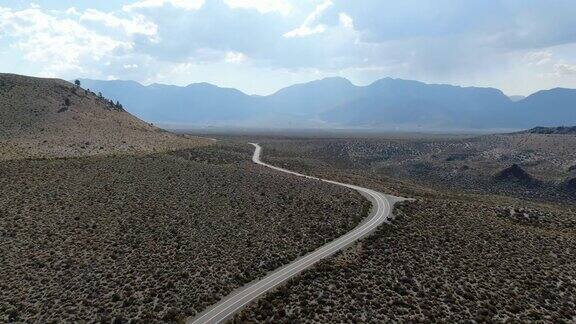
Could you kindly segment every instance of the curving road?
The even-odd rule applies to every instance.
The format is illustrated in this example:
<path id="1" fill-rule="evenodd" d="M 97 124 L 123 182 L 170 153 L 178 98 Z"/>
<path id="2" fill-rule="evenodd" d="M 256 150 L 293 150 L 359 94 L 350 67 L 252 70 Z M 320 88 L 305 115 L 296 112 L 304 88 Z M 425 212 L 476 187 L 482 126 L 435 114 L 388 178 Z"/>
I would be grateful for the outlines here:
<path id="1" fill-rule="evenodd" d="M 302 257 L 276 270 L 263 278 L 238 289 L 196 317 L 187 319 L 187 323 L 193 324 L 210 323 L 221 323 L 232 316 L 246 305 L 255 300 L 260 296 L 312 266 L 320 260 L 331 255 L 370 233 L 381 224 L 389 219 L 392 214 L 391 207 L 394 203 L 404 199 L 382 194 L 370 189 L 348 184 L 313 177 L 270 165 L 261 161 L 260 156 L 262 149 L 257 143 L 249 143 L 256 147 L 252 162 L 281 172 L 342 186 L 356 190 L 373 202 L 373 207 L 369 217 L 353 230 L 333 241 Z"/>

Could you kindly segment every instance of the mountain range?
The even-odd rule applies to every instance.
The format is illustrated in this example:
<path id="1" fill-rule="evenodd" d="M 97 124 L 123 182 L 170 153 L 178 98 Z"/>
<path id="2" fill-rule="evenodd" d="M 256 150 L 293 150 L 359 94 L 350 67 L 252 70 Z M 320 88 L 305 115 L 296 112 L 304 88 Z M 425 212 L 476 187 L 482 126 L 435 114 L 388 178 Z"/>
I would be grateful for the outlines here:
<path id="1" fill-rule="evenodd" d="M 195 126 L 293 127 L 345 127 L 354 128 L 361 127 L 391 129 L 508 129 L 576 124 L 576 90 L 561 88 L 540 91 L 524 98 L 507 96 L 500 90 L 493 88 L 465 87 L 440 84 L 427 84 L 419 81 L 385 78 L 366 86 L 356 86 L 346 79 L 334 77 L 286 87 L 268 96 L 248 95 L 236 89 L 218 87 L 207 83 L 191 84 L 185 87 L 157 84 L 145 86 L 133 81 L 104 81 L 81 79 L 83 87 L 102 93 L 108 98 L 120 101 L 128 111 L 149 122 Z"/>

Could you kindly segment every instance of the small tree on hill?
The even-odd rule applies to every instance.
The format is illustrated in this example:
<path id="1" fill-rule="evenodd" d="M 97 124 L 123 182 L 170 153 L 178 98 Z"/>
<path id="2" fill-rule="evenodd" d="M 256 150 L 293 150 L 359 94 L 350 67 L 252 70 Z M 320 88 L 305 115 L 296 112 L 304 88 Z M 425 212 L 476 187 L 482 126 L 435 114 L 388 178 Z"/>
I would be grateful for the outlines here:
<path id="1" fill-rule="evenodd" d="M 77 79 L 74 81 L 74 82 L 77 87 L 80 87 L 81 85 L 81 81 Z"/>

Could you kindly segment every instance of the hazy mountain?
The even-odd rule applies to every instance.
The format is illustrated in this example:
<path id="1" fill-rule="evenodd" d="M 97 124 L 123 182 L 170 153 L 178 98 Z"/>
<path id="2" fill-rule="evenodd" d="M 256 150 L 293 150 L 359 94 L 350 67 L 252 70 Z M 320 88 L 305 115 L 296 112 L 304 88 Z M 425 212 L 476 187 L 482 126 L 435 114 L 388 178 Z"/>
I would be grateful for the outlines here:
<path id="1" fill-rule="evenodd" d="M 362 96 L 364 92 L 364 88 L 353 85 L 349 80 L 342 78 L 334 77 L 291 86 L 284 88 L 269 96 L 261 98 L 261 104 L 267 111 L 271 111 L 277 113 L 287 113 L 301 116 L 314 117 L 332 107 L 337 107 L 345 104 Z"/>
<path id="2" fill-rule="evenodd" d="M 367 87 L 365 93 L 362 97 L 335 108 L 327 111 L 322 114 L 323 119 L 343 124 L 381 126 L 406 125 L 432 127 L 472 128 L 495 127 L 502 127 L 494 124 L 494 114 L 501 114 L 511 103 L 510 99 L 499 90 L 490 88 L 461 87 L 446 85 L 425 84 L 421 82 L 387 78 L 375 82 Z"/>
<path id="3" fill-rule="evenodd" d="M 102 92 L 105 96 L 121 102 L 130 112 L 143 119 L 155 122 L 189 123 L 193 124 L 227 122 L 246 119 L 254 116 L 258 106 L 255 97 L 249 96 L 236 89 L 222 88 L 206 83 L 191 84 L 185 87 L 157 84 L 145 86 L 133 81 L 102 81 L 82 79 L 82 85 L 95 91 Z"/>
<path id="4" fill-rule="evenodd" d="M 515 102 L 498 90 L 493 88 L 463 87 L 389 78 L 379 80 L 367 86 L 357 86 L 343 78 L 328 78 L 290 86 L 268 96 L 250 96 L 234 89 L 222 88 L 204 83 L 182 87 L 156 84 L 144 86 L 132 81 L 105 81 L 81 80 L 84 86 L 103 93 L 108 97 L 119 101 L 131 112 L 147 121 L 200 125 L 280 127 L 352 127 L 472 129 L 485 128 L 524 128 L 570 124 L 576 124 L 574 105 L 576 101 L 576 90 L 560 89 L 541 91 L 521 100 Z"/>
<path id="5" fill-rule="evenodd" d="M 515 118 L 514 123 L 521 127 L 546 126 L 551 126 L 572 125 L 576 124 L 576 89 L 557 88 L 549 90 L 544 90 L 537 92 L 518 102 L 514 103 L 512 110 Z"/>

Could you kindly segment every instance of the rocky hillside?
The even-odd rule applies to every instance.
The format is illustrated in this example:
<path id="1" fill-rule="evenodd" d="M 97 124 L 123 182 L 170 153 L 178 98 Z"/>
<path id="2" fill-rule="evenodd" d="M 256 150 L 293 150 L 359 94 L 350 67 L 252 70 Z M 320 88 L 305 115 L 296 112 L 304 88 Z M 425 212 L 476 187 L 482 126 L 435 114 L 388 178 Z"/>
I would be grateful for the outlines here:
<path id="1" fill-rule="evenodd" d="M 101 96 L 63 80 L 35 78 L 9 74 L 0 74 L 0 160 L 21 158 L 62 157 L 128 153 L 151 152 L 190 147 L 206 144 L 208 140 L 180 136 L 166 132 L 142 121 L 125 111 L 120 103 L 114 103 Z"/>
<path id="2" fill-rule="evenodd" d="M 571 135 L 576 135 L 576 126 L 569 127 L 563 126 L 559 126 L 561 127 L 536 127 L 528 130 L 522 133 L 535 134 L 550 134 Z"/>
<path id="3" fill-rule="evenodd" d="M 510 183 L 514 183 L 529 186 L 537 186 L 539 182 L 517 164 L 513 164 L 513 165 L 504 169 L 500 171 L 494 176 L 494 180 L 499 182 Z"/>

